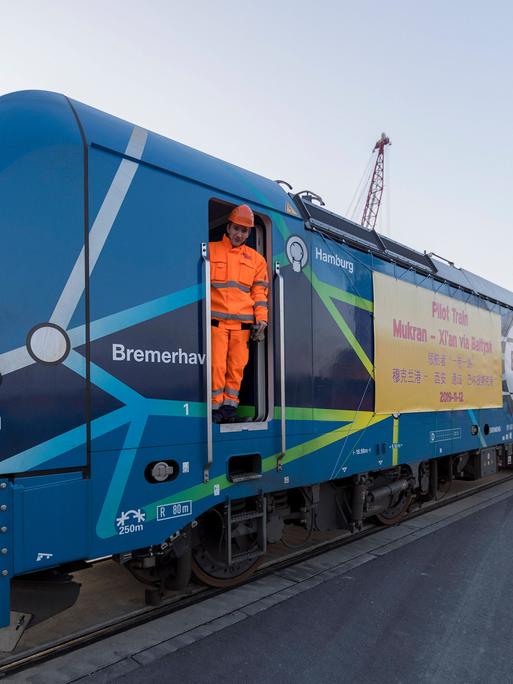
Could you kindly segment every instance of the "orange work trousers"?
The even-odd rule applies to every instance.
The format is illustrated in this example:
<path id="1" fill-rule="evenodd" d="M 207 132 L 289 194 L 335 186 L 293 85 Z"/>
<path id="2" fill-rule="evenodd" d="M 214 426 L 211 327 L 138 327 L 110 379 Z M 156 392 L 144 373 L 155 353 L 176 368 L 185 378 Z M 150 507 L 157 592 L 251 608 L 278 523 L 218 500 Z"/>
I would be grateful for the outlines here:
<path id="1" fill-rule="evenodd" d="M 242 329 L 240 323 L 228 321 L 218 321 L 218 326 L 211 326 L 212 354 L 212 401 L 213 409 L 218 409 L 223 405 L 237 407 L 239 403 L 239 392 L 245 367 L 249 359 L 249 344 L 250 330 Z"/>

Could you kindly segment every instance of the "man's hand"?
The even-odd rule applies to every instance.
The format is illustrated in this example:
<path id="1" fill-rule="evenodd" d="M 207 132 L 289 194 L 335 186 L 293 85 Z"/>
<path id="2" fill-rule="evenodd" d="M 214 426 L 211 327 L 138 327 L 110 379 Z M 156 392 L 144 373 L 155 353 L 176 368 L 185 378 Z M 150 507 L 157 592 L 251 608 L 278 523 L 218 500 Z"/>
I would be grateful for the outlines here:
<path id="1" fill-rule="evenodd" d="M 263 341 L 265 337 L 264 332 L 268 324 L 264 321 L 258 321 L 252 326 L 251 337 L 252 340 L 258 342 Z"/>

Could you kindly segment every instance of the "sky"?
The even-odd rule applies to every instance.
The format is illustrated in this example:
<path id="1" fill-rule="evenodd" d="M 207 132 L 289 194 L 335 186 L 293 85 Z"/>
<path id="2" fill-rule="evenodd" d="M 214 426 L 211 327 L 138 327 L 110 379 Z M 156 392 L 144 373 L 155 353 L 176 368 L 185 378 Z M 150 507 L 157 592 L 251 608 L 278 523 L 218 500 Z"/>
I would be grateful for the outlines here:
<path id="1" fill-rule="evenodd" d="M 345 216 L 382 130 L 393 141 L 385 160 L 385 199 L 378 229 L 404 244 L 438 254 L 513 291 L 513 200 L 512 84 L 513 62 L 513 3 L 498 0 L 482 1 L 341 0 L 294 1 L 171 0 L 0 0 L 0 95 L 17 90 L 40 89 L 56 91 L 265 176 L 288 180 L 296 190 L 311 189 L 322 196 L 328 208 Z"/>

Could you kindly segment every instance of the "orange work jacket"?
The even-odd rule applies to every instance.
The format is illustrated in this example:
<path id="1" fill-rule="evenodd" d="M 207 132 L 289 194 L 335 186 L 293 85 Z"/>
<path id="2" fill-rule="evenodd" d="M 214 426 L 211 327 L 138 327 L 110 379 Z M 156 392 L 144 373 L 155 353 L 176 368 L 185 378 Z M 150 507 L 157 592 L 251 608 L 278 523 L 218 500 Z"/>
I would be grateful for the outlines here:
<path id="1" fill-rule="evenodd" d="M 218 320 L 238 321 L 248 323 L 263 321 L 268 322 L 268 291 L 269 287 L 267 265 L 264 257 L 248 246 L 233 247 L 228 236 L 224 235 L 222 241 L 213 242 L 209 243 L 209 247 L 211 266 L 211 300 L 212 318 Z"/>

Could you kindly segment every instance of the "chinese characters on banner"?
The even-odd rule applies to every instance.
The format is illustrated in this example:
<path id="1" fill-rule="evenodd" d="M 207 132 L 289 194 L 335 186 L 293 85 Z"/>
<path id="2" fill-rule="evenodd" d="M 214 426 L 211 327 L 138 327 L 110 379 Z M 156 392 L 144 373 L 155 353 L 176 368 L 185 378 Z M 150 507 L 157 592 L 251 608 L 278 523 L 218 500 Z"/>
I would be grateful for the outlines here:
<path id="1" fill-rule="evenodd" d="M 375 351 L 376 413 L 387 413 L 494 407 L 502 406 L 501 320 L 499 315 L 415 285 L 408 284 L 386 275 L 374 272 L 374 331 Z"/>

